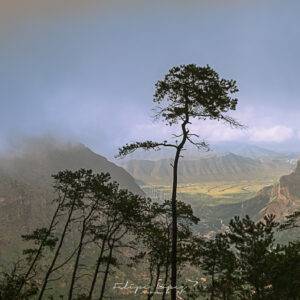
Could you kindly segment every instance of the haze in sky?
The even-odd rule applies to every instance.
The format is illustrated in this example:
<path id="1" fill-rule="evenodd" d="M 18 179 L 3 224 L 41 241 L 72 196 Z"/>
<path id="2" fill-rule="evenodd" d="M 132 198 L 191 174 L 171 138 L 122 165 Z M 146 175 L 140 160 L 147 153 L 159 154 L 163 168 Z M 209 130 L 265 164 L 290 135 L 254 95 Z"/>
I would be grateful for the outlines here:
<path id="1" fill-rule="evenodd" d="M 2 147 L 19 138 L 49 134 L 64 139 L 80 141 L 102 155 L 111 158 L 117 152 L 117 148 L 127 142 L 151 138 L 161 140 L 171 133 L 170 129 L 152 121 L 152 97 L 156 81 L 162 79 L 171 67 L 182 64 L 211 65 L 222 77 L 235 79 L 240 90 L 238 94 L 239 102 L 237 109 L 232 115 L 247 126 L 246 130 L 233 130 L 214 122 L 196 122 L 193 127 L 198 134 L 212 144 L 223 142 L 246 142 L 275 149 L 300 150 L 300 58 L 300 22 L 298 17 L 300 2 L 296 0 L 228 1 L 160 1 L 89 1 L 69 0 L 65 1 L 49 0 L 44 1 L 0 0 L 0 143 Z"/>

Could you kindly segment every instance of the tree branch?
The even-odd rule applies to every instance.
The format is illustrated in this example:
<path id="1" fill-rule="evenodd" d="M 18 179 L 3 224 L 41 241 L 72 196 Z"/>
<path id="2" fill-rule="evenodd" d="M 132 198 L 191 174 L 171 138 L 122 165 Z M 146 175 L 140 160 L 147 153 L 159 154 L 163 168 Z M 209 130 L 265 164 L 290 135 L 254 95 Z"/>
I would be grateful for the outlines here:
<path id="1" fill-rule="evenodd" d="M 146 151 L 153 149 L 153 150 L 157 151 L 161 149 L 160 147 L 168 147 L 177 148 L 177 146 L 176 145 L 167 143 L 167 141 L 164 141 L 160 143 L 151 141 L 147 141 L 143 142 L 136 142 L 131 144 L 127 144 L 124 146 L 118 149 L 119 153 L 114 157 L 118 158 L 122 158 L 132 153 L 138 149 L 142 149 Z"/>
<path id="2" fill-rule="evenodd" d="M 235 128 L 241 129 L 245 129 L 248 127 L 244 125 L 243 125 L 233 118 L 229 116 L 225 115 L 222 115 L 221 120 L 223 120 L 227 125 L 228 123 L 230 127 Z"/>
<path id="3" fill-rule="evenodd" d="M 196 146 L 198 150 L 203 150 L 208 151 L 210 150 L 209 143 L 208 145 L 205 141 L 199 142 L 194 142 L 190 137 L 191 135 L 187 137 L 187 140 L 192 144 Z"/>

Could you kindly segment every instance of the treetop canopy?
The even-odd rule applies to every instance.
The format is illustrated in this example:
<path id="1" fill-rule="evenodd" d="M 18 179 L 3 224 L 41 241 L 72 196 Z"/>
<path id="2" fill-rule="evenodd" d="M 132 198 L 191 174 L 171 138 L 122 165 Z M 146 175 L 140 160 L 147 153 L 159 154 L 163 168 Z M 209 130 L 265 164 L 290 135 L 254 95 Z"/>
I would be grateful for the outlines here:
<path id="1" fill-rule="evenodd" d="M 238 100 L 235 98 L 231 98 L 231 94 L 238 92 L 236 81 L 232 80 L 220 79 L 218 74 L 208 65 L 204 67 L 200 67 L 194 64 L 184 65 L 171 68 L 163 80 L 157 82 L 155 86 L 156 88 L 153 101 L 157 103 L 156 112 L 156 118 L 163 118 L 169 126 L 191 117 L 195 117 L 199 119 L 210 119 L 223 120 L 232 124 L 230 125 L 235 125 L 232 119 L 223 114 L 230 110 L 235 110 Z"/>

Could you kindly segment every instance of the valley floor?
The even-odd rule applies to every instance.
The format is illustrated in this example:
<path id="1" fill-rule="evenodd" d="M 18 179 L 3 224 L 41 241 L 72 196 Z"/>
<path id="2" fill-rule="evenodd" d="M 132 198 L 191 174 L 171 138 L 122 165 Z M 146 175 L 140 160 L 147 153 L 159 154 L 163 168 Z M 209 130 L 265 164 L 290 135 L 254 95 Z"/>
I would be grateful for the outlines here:
<path id="1" fill-rule="evenodd" d="M 219 182 L 221 181 L 187 184 L 179 184 L 177 189 L 178 193 L 178 199 L 187 201 L 193 206 L 203 205 L 208 206 L 213 206 L 223 204 L 239 203 L 249 199 L 256 195 L 256 193 L 266 186 L 272 185 L 276 182 L 277 178 L 272 179 L 268 178 L 261 178 L 259 179 L 245 180 L 237 182 L 238 181 Z M 142 185 L 141 188 L 143 189 L 147 196 L 158 201 L 165 200 L 170 198 L 172 186 L 164 185 Z"/>

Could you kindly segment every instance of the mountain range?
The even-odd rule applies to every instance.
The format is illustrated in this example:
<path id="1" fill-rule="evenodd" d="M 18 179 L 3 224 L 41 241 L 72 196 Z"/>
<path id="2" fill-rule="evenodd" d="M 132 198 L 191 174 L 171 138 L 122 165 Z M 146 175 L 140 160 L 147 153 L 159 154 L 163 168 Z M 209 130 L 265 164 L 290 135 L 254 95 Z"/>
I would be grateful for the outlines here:
<path id="1" fill-rule="evenodd" d="M 260 160 L 242 156 L 231 153 L 207 153 L 197 158 L 184 158 L 179 161 L 178 178 L 180 183 L 197 183 L 213 181 L 235 181 L 246 180 L 254 178 L 275 178 L 290 171 L 293 165 L 288 161 L 276 159 L 268 159 Z M 170 185 L 172 178 L 172 159 L 161 159 L 159 160 L 127 160 L 123 165 L 126 170 L 141 184 L 153 184 Z"/>
<path id="2" fill-rule="evenodd" d="M 237 155 L 254 159 L 264 160 L 265 159 L 290 160 L 294 160 L 300 157 L 300 152 L 295 152 L 290 150 L 280 151 L 272 149 L 269 149 L 251 144 L 235 142 L 228 143 L 220 143 L 215 145 L 211 145 L 209 153 L 199 151 L 191 145 L 187 145 L 186 150 L 182 153 L 186 159 L 205 157 L 209 154 L 228 153 L 232 153 Z M 163 148 L 159 151 L 137 151 L 133 153 L 128 155 L 126 160 L 148 160 L 157 161 L 157 160 L 173 158 L 174 156 L 174 150 L 167 148 Z"/>

